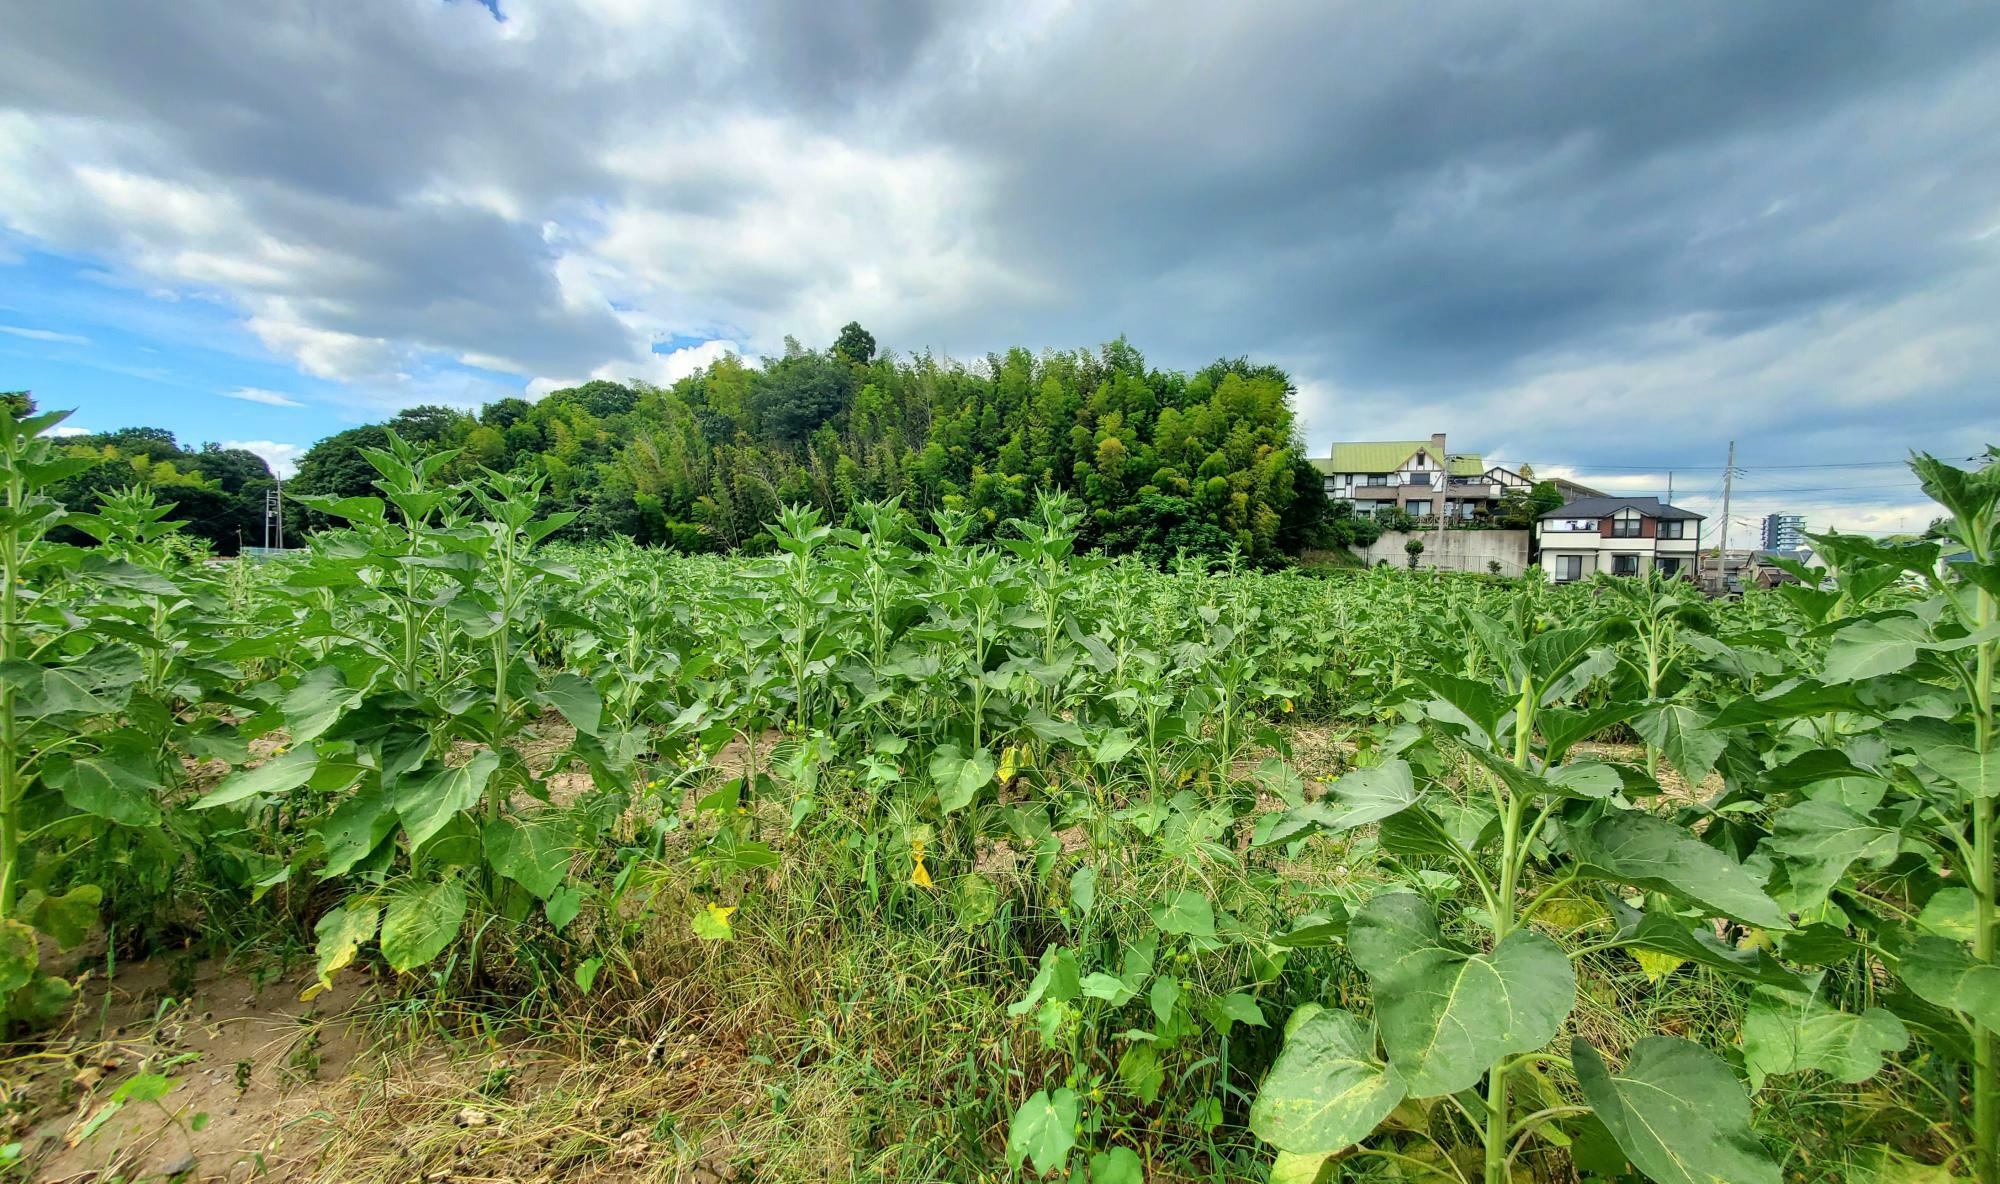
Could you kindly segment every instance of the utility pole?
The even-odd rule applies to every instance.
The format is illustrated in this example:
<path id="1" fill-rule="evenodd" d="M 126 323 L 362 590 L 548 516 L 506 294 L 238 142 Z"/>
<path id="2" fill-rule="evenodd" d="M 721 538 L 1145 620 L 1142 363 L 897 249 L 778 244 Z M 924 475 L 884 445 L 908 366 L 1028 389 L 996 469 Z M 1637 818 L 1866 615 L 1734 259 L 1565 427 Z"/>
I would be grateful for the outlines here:
<path id="1" fill-rule="evenodd" d="M 1727 556 L 1734 469 L 1734 440 L 1729 443 L 1723 488 L 1721 532 L 1718 553 L 1718 569 L 1716 591 L 1720 594 L 1726 591 L 1726 576 Z"/>

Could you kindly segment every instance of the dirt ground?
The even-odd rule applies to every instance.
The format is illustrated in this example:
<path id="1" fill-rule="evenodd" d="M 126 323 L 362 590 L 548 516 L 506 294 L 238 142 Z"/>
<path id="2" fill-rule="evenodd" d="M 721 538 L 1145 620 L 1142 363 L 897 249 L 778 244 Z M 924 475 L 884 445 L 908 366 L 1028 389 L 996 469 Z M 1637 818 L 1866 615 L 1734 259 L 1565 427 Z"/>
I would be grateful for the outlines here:
<path id="1" fill-rule="evenodd" d="M 8 1140 L 19 1143 L 31 1179 L 46 1181 L 180 1180 L 223 1181 L 307 1179 L 323 1126 L 314 1113 L 355 1067 L 365 1045 L 362 1021 L 375 995 L 370 979 L 350 974 L 308 1003 L 298 997 L 314 981 L 309 966 L 281 977 L 162 957 L 121 969 L 111 981 L 95 975 L 85 982 L 67 1025 L 41 1043 L 18 1047 L 7 1063 Z M 120 1088 L 147 1075 L 167 1075 L 172 1085 L 155 1100 L 120 1099 Z"/>

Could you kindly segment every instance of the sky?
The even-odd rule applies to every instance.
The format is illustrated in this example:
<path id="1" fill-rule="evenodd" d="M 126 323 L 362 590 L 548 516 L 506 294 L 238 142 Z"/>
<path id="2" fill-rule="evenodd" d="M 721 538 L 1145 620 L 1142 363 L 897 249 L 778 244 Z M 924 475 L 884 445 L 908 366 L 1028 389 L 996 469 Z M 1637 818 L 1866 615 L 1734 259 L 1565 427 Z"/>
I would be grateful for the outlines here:
<path id="1" fill-rule="evenodd" d="M 1814 529 L 1919 530 L 1932 514 L 1899 460 L 1913 449 L 1970 459 L 2000 431 L 2000 7 L 1989 3 L 1463 3 L 884 2 L 695 4 L 621 0 L 176 0 L 0 0 L 0 389 L 28 388 L 83 430 L 147 424 L 292 460 L 319 437 L 417 403 L 478 404 L 597 377 L 668 382 L 726 352 L 777 353 L 786 334 L 818 346 L 858 319 L 889 349 L 975 359 L 1009 346 L 1089 348 L 1123 333 L 1156 365 L 1185 368 L 1240 354 L 1289 369 L 1311 454 L 1340 439 L 1450 438 L 1451 446 L 1620 492 L 1665 494 L 1715 518 L 1728 442 L 1738 445 L 1732 520 L 1801 511 Z"/>

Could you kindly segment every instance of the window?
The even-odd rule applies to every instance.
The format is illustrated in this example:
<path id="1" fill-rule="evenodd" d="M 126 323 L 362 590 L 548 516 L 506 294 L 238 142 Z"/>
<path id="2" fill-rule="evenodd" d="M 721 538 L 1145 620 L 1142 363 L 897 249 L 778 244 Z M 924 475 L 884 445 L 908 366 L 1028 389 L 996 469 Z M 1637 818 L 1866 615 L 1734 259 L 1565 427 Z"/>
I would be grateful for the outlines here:
<path id="1" fill-rule="evenodd" d="M 1677 557 L 1657 558 L 1655 562 L 1655 570 L 1665 577 L 1677 577 L 1682 573 L 1683 560 Z"/>
<path id="2" fill-rule="evenodd" d="M 1613 556 L 1613 562 L 1612 571 L 1614 575 L 1623 576 L 1636 576 L 1639 571 L 1639 557 L 1635 554 L 1619 554 Z"/>
<path id="3" fill-rule="evenodd" d="M 1613 520 L 1610 538 L 1637 538 L 1641 536 L 1641 519 L 1635 515 L 1631 517 L 1620 516 Z"/>
<path id="4" fill-rule="evenodd" d="M 1557 582 L 1571 582 L 1580 579 L 1582 574 L 1582 557 L 1578 555 L 1561 555 L 1555 557 L 1555 572 Z"/>
<path id="5" fill-rule="evenodd" d="M 1388 484 L 1389 474 L 1367 474 L 1365 480 L 1365 484 L 1369 486 L 1383 486 Z"/>
<path id="6" fill-rule="evenodd" d="M 1431 513 L 1431 501 L 1427 499 L 1412 499 L 1405 502 L 1405 508 L 1411 515 L 1420 517 L 1427 516 Z"/>
<path id="7" fill-rule="evenodd" d="M 1658 539 L 1682 539 L 1686 537 L 1685 529 L 1687 524 L 1683 519 L 1660 520 L 1658 527 Z"/>

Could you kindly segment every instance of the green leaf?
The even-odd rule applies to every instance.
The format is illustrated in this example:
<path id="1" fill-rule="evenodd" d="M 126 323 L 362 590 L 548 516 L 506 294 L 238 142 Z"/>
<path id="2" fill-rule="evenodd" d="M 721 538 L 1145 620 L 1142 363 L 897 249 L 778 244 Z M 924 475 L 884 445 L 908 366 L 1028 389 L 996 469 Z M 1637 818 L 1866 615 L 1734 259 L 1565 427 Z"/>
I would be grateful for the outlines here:
<path id="1" fill-rule="evenodd" d="M 1095 905 L 1098 874 L 1096 867 L 1086 865 L 1071 876 L 1069 887 L 1070 900 L 1080 914 L 1088 915 Z"/>
<path id="2" fill-rule="evenodd" d="M 1855 709 L 1859 706 L 1855 687 L 1847 684 L 1827 685 L 1801 679 L 1791 681 L 1757 696 L 1744 696 L 1729 702 L 1708 726 L 1713 729 L 1725 729 L 1758 723 L 1773 722 Z"/>
<path id="3" fill-rule="evenodd" d="M 516 820 L 500 816 L 487 822 L 483 835 L 485 855 L 490 866 L 501 875 L 516 882 L 540 900 L 548 900 L 561 882 L 567 870 L 576 836 L 574 826 L 567 827 L 546 818 Z"/>
<path id="4" fill-rule="evenodd" d="M 1329 1157 L 1325 1155 L 1302 1155 L 1283 1151 L 1279 1151 L 1274 1158 L 1266 1184 L 1315 1184 L 1319 1177 Z"/>
<path id="5" fill-rule="evenodd" d="M 1869 1007 L 1860 1016 L 1835 1009 L 1819 1001 L 1810 991 L 1788 992 L 1765 987 L 1754 991 L 1742 1024 L 1741 1040 L 1753 1090 L 1761 1089 L 1767 1077 L 1816 1069 L 1846 1084 L 1857 1084 L 1879 1073 L 1886 1055 L 1907 1048 L 1910 1035 L 1900 1020 L 1883 1008 Z"/>
<path id="6" fill-rule="evenodd" d="M 39 962 L 39 951 L 34 930 L 21 922 L 11 918 L 0 918 L 0 998 L 25 986 L 34 978 Z"/>
<path id="7" fill-rule="evenodd" d="M 544 691 L 544 698 L 579 732 L 593 736 L 599 735 L 603 706 L 602 697 L 595 686 L 573 673 L 564 672 L 555 676 Z"/>
<path id="8" fill-rule="evenodd" d="M 1287 1023 L 1283 1047 L 1258 1092 L 1249 1114 L 1249 1127 L 1260 1138 L 1283 1152 L 1304 1157 L 1325 1156 L 1353 1145 L 1374 1131 L 1403 1099 L 1407 1091 L 1400 1073 L 1375 1055 L 1375 1036 L 1362 1021 L 1347 1012 L 1306 1004 Z"/>
<path id="9" fill-rule="evenodd" d="M 1350 954 L 1370 979 L 1382 1038 L 1391 1062 L 1406 1080 L 1411 1096 L 1424 1097 L 1453 1093 L 1474 1085 L 1501 1056 L 1538 1049 L 1552 1039 L 1575 1003 L 1575 978 L 1570 962 L 1554 941 L 1529 929 L 1509 933 L 1490 953 L 1475 953 L 1446 941 L 1428 904 L 1413 893 L 1395 892 L 1371 898 L 1354 917 L 1348 939 Z"/>
<path id="10" fill-rule="evenodd" d="M 359 701 L 361 692 L 348 687 L 340 668 L 325 663 L 310 671 L 282 699 L 281 706 L 292 742 L 299 746 L 317 738 L 335 724 L 349 707 Z"/>
<path id="11" fill-rule="evenodd" d="M 1922 1000 L 1965 1014 L 1990 1031 L 2000 1032 L 2000 964 L 1975 961 L 1967 944 L 1938 937 L 1919 936 L 1899 955 L 1897 969 L 1905 985 Z"/>
<path id="12" fill-rule="evenodd" d="M 1729 856 L 1699 841 L 1686 829 L 1642 811 L 1627 810 L 1610 813 L 1583 831 L 1570 831 L 1571 848 L 1586 874 L 1620 883 L 1672 894 L 1744 923 L 1775 930 L 1790 929 L 1789 916 L 1764 891 L 1758 879 Z"/>
<path id="13" fill-rule="evenodd" d="M 705 940 L 722 942 L 733 941 L 733 929 L 730 919 L 737 906 L 722 906 L 709 902 L 691 917 L 691 929 L 696 936 Z"/>
<path id="14" fill-rule="evenodd" d="M 1046 1090 L 1038 1091 L 1025 1100 L 1014 1114 L 1009 1127 L 1007 1150 L 1010 1167 L 1018 1168 L 1024 1159 L 1032 1160 L 1036 1173 L 1045 1176 L 1063 1165 L 1074 1145 L 1079 1112 L 1079 1097 L 1073 1089 L 1059 1088 L 1052 1095 Z"/>
<path id="15" fill-rule="evenodd" d="M 163 790 L 148 762 L 137 753 L 108 750 L 101 754 L 62 761 L 52 761 L 47 776 L 50 784 L 59 790 L 65 802 L 75 809 L 125 826 L 142 827 L 156 826 L 163 820 L 154 796 Z"/>
<path id="16" fill-rule="evenodd" d="M 351 900 L 325 914 L 315 926 L 318 977 L 322 984 L 329 983 L 332 973 L 352 963 L 361 946 L 375 937 L 382 911 L 374 906 Z"/>
<path id="17" fill-rule="evenodd" d="M 1144 1184 L 1144 1174 L 1142 1164 L 1136 1152 L 1126 1147 L 1118 1147 L 1092 1156 L 1089 1165 L 1089 1184 Z"/>
<path id="18" fill-rule="evenodd" d="M 1235 1023 L 1241 1023 L 1251 1027 L 1263 1027 L 1267 1026 L 1261 1009 L 1252 995 L 1242 992 L 1232 992 L 1213 1001 L 1207 1008 L 1210 1025 L 1226 1037 Z"/>
<path id="19" fill-rule="evenodd" d="M 1809 800 L 1786 807 L 1772 816 L 1772 832 L 1765 845 L 1776 854 L 1786 870 L 1793 897 L 1800 909 L 1823 902 L 1828 892 L 1843 879 L 1849 867 L 1859 860 L 1879 868 L 1895 860 L 1901 837 L 1896 830 L 1874 824 L 1866 817 L 1834 800 Z"/>
<path id="20" fill-rule="evenodd" d="M 1707 729 L 1714 718 L 1714 713 L 1687 703 L 1665 702 L 1631 717 L 1630 724 L 1646 743 L 1660 752 L 1690 786 L 1699 785 L 1713 770 L 1727 743 L 1727 736 Z"/>
<path id="21" fill-rule="evenodd" d="M 369 856 L 395 828 L 399 817 L 378 791 L 369 790 L 356 794 L 340 804 L 322 826 L 319 833 L 327 862 L 319 874 L 327 878 L 344 874 Z"/>
<path id="22" fill-rule="evenodd" d="M 1168 934 L 1201 937 L 1214 937 L 1215 927 L 1213 908 L 1207 898 L 1197 891 L 1185 888 L 1151 910 L 1152 918 L 1160 930 Z"/>
<path id="23" fill-rule="evenodd" d="M 1926 901 L 1916 920 L 1919 931 L 1954 941 L 1969 942 L 1975 937 L 1977 921 L 1977 897 L 1969 888 L 1954 887 L 1938 890 Z"/>
<path id="24" fill-rule="evenodd" d="M 457 937 L 466 915 L 468 902 L 465 887 L 456 877 L 430 883 L 405 887 L 391 898 L 383 914 L 380 941 L 383 956 L 396 971 L 406 972 L 432 961 Z"/>
<path id="25" fill-rule="evenodd" d="M 191 804 L 190 809 L 207 809 L 236 803 L 248 799 L 274 796 L 292 791 L 310 779 L 318 764 L 318 753 L 309 745 L 291 749 L 252 768 L 239 769 L 225 777 L 213 791 Z"/>
<path id="26" fill-rule="evenodd" d="M 1840 630 L 1829 645 L 1821 677 L 1828 684 L 1851 683 L 1901 670 L 1913 664 L 1928 640 L 1926 628 L 1921 620 L 1911 615 L 1894 615 L 1881 618 L 1863 618 Z"/>
<path id="27" fill-rule="evenodd" d="M 79 944 L 94 928 L 99 920 L 103 891 L 97 884 L 78 885 L 60 896 L 47 896 L 36 893 L 25 895 L 20 903 L 20 911 L 36 929 L 52 938 L 60 949 L 67 950 Z M 31 906 L 28 895 L 35 896 Z"/>
<path id="28" fill-rule="evenodd" d="M 1612 939 L 1629 948 L 1663 954 L 1701 964 L 1733 976 L 1789 990 L 1805 990 L 1807 982 L 1758 948 L 1741 949 L 1726 945 L 1707 928 L 1691 929 L 1685 920 L 1673 915 L 1633 910 L 1612 896 L 1604 901 L 1617 926 Z"/>
<path id="29" fill-rule="evenodd" d="M 968 805 L 980 789 L 993 781 L 997 768 L 989 751 L 983 748 L 968 757 L 962 756 L 953 744 L 939 749 L 932 757 L 929 766 L 931 776 L 937 786 L 940 810 L 947 815 Z"/>
<path id="30" fill-rule="evenodd" d="M 552 891 L 544 901 L 544 913 L 552 928 L 559 932 L 567 928 L 579 913 L 585 898 L 583 892 L 573 885 L 565 884 Z"/>
<path id="31" fill-rule="evenodd" d="M 392 794 L 393 803 L 408 835 L 410 849 L 416 850 L 445 827 L 454 817 L 478 804 L 490 779 L 501 763 L 498 754 L 489 749 L 481 749 L 465 766 L 440 766 L 426 776 L 409 776 L 400 780 Z"/>
<path id="32" fill-rule="evenodd" d="M 1417 799 L 1411 767 L 1403 760 L 1393 759 L 1376 766 L 1355 770 L 1341 776 L 1321 799 L 1267 816 L 1259 822 L 1253 842 L 1260 847 L 1296 840 L 1314 833 L 1341 831 L 1383 820 L 1413 805 Z"/>
<path id="33" fill-rule="evenodd" d="M 1781 1184 L 1780 1170 L 1751 1129 L 1751 1106 L 1743 1087 L 1723 1061 L 1692 1042 L 1673 1037 L 1651 1036 L 1640 1039 L 1622 1070 L 1612 1073 L 1591 1043 L 1579 1037 L 1572 1040 L 1571 1055 L 1580 1088 L 1599 1119 L 1632 1163 L 1657 1184 Z"/>

